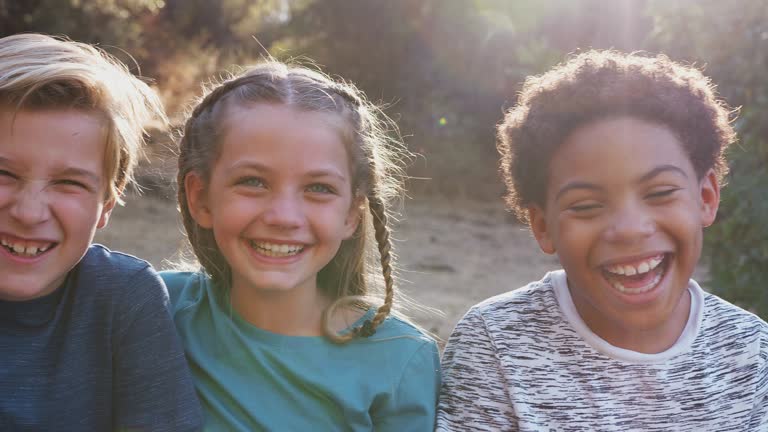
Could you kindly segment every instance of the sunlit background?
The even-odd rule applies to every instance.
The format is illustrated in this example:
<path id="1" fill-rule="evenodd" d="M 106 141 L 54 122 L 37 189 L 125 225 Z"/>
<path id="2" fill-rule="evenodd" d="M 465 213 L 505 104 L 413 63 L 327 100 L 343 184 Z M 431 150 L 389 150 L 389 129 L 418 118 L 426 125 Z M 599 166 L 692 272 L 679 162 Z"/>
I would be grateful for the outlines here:
<path id="1" fill-rule="evenodd" d="M 219 0 L 0 0 L 0 36 L 35 30 L 97 44 L 131 64 L 135 72 L 151 78 L 176 120 L 200 90 L 200 83 L 237 64 L 245 65 L 267 54 L 282 59 L 312 60 L 326 72 L 354 81 L 373 100 L 386 105 L 386 113 L 396 121 L 410 150 L 417 155 L 409 170 L 411 199 L 405 206 L 415 208 L 408 223 L 456 225 L 450 217 L 418 207 L 418 202 L 441 202 L 456 210 L 479 201 L 478 221 L 488 214 L 488 229 L 460 245 L 467 262 L 479 253 L 497 259 L 510 249 L 535 247 L 524 234 L 522 244 L 509 241 L 481 243 L 498 232 L 521 229 L 510 218 L 496 212 L 503 190 L 497 174 L 494 128 L 505 108 L 511 106 L 526 75 L 539 73 L 566 58 L 567 54 L 594 47 L 662 52 L 677 60 L 698 65 L 717 83 L 721 96 L 740 111 L 737 126 L 741 142 L 731 153 L 733 171 L 724 194 L 720 221 L 707 232 L 707 288 L 768 318 L 768 93 L 768 0 Z M 465 264 L 459 259 L 449 265 L 430 262 L 413 239 L 401 238 L 406 281 L 422 278 L 450 283 Z M 466 286 L 452 286 L 444 292 L 467 298 L 461 305 L 439 304 L 449 316 L 437 329 L 444 334 L 468 304 L 489 293 Z M 160 189 L 154 196 L 174 197 L 166 188 L 172 175 L 172 160 L 164 165 L 158 160 L 142 168 L 142 181 Z M 493 293 L 513 288 L 524 278 L 540 277 L 540 269 L 534 265 L 535 272 L 497 283 Z M 151 207 L 173 208 L 168 199 L 165 204 L 134 204 L 150 219 L 163 211 Z M 153 158 L 163 155 L 168 141 L 155 136 Z M 482 271 L 507 271 L 518 263 L 500 262 Z M 541 266 L 554 267 L 557 263 L 541 255 Z M 441 243 L 440 234 L 418 241 Z M 164 251 L 148 257 L 155 262 L 168 254 Z M 153 255 L 155 247 L 136 251 Z M 419 286 L 407 288 L 418 298 Z"/>

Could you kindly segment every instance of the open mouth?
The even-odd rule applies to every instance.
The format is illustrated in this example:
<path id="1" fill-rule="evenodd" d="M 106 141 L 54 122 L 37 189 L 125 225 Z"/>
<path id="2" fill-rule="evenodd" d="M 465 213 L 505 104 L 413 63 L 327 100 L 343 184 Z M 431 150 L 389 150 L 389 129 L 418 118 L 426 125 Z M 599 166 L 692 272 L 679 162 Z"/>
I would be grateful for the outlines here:
<path id="1" fill-rule="evenodd" d="M 658 255 L 650 257 L 631 263 L 618 264 L 603 266 L 602 271 L 605 278 L 615 289 L 624 294 L 634 295 L 647 292 L 655 288 L 664 276 L 671 260 L 671 254 L 667 253 L 663 253 Z"/>
<path id="2" fill-rule="evenodd" d="M 12 255 L 25 258 L 35 258 L 49 251 L 58 245 L 58 243 L 52 242 L 26 242 L 14 241 L 4 238 L 0 238 L 0 245 L 8 251 Z"/>
<path id="3" fill-rule="evenodd" d="M 293 244 L 281 244 L 255 241 L 251 240 L 249 244 L 255 251 L 262 255 L 270 257 L 287 257 L 294 256 L 300 253 L 304 250 L 305 246 Z"/>

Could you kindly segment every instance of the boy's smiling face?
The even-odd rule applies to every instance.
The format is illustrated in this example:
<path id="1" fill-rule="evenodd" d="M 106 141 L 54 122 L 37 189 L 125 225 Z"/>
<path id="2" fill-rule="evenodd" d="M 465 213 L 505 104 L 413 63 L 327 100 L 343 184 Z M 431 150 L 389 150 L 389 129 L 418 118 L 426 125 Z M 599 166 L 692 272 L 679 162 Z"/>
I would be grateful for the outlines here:
<path id="1" fill-rule="evenodd" d="M 104 202 L 108 181 L 104 177 L 105 143 L 106 138 L 103 123 L 96 115 L 74 110 L 17 111 L 0 108 L 0 244 L 0 299 L 15 301 L 27 300 L 50 294 L 62 283 L 68 273 L 80 260 L 91 243 L 96 229 L 105 226 L 114 201 Z"/>
<path id="2" fill-rule="evenodd" d="M 702 246 L 702 228 L 714 222 L 719 200 L 719 188 L 713 171 L 699 179 L 679 139 L 665 126 L 627 117 L 618 117 L 590 123 L 574 131 L 554 154 L 550 162 L 545 210 L 535 206 L 530 209 L 531 227 L 543 251 L 557 254 L 567 274 L 570 291 L 580 315 L 593 331 L 611 343 L 631 349 L 636 341 L 643 347 L 637 350 L 661 351 L 676 341 L 687 320 L 690 299 L 686 292 L 688 281 L 699 259 Z M 644 335 L 661 345 L 649 348 L 639 335 Z"/>

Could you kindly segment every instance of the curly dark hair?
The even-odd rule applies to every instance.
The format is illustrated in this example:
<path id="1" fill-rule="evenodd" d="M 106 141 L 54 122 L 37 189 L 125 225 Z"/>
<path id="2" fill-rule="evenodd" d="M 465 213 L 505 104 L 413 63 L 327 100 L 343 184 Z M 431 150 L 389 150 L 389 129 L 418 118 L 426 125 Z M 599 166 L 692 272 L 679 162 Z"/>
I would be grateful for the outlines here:
<path id="1" fill-rule="evenodd" d="M 735 140 L 735 132 L 730 122 L 733 111 L 721 100 L 717 98 L 713 84 L 698 69 L 673 62 L 665 55 L 651 56 L 635 53 L 628 54 L 610 50 L 592 50 L 578 55 L 542 75 L 526 78 L 517 105 L 506 112 L 503 122 L 498 126 L 498 148 L 501 158 L 501 172 L 507 188 L 506 204 L 523 222 L 528 222 L 527 208 L 534 204 L 544 208 L 547 189 L 549 163 L 553 154 L 574 130 L 590 122 L 613 117 L 628 116 L 664 125 L 672 131 L 683 145 L 700 179 L 712 168 L 721 184 L 728 170 L 724 156 L 724 149 Z"/>

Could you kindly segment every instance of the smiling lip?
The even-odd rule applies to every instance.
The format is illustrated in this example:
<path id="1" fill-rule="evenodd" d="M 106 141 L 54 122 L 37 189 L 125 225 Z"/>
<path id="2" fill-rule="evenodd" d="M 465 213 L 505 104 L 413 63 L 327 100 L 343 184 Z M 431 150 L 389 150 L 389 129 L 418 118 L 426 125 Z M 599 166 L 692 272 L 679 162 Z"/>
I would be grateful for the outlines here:
<path id="1" fill-rule="evenodd" d="M 267 239 L 244 239 L 244 243 L 252 255 L 259 260 L 267 263 L 284 264 L 290 263 L 299 260 L 310 246 L 309 244 L 293 241 L 286 241 Z"/>
<path id="2" fill-rule="evenodd" d="M 653 301 L 661 294 L 664 283 L 670 268 L 670 263 L 673 257 L 672 253 L 651 253 L 632 257 L 612 260 L 600 266 L 602 276 L 611 289 L 623 302 L 633 304 L 641 304 Z"/>
<path id="3" fill-rule="evenodd" d="M 25 238 L 10 234 L 0 232 L 0 253 L 15 263 L 24 264 L 30 264 L 38 262 L 48 255 L 51 251 L 57 247 L 59 243 L 53 240 L 36 238 Z"/>

